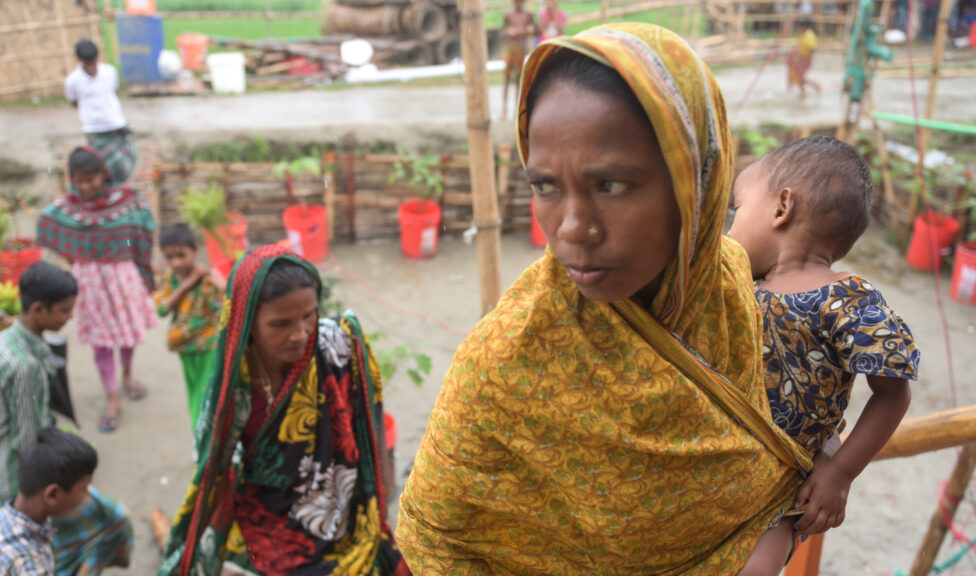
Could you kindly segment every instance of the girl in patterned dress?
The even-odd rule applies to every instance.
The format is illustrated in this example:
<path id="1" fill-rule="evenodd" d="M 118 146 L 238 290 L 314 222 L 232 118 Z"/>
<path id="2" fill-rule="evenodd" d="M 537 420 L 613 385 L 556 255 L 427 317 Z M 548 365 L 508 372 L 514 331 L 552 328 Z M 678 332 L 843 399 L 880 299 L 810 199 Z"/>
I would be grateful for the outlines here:
<path id="1" fill-rule="evenodd" d="M 70 260 L 80 288 L 75 309 L 79 340 L 94 347 L 95 360 L 107 398 L 107 405 L 98 422 L 98 429 L 105 432 L 116 430 L 121 409 L 121 399 L 116 378 L 115 352 L 118 348 L 123 369 L 122 384 L 130 399 L 139 401 L 146 393 L 145 387 L 135 381 L 132 371 L 133 351 L 158 320 L 150 295 L 154 285 L 151 264 L 154 223 L 148 204 L 138 192 L 126 186 L 112 186 L 104 161 L 92 147 L 77 147 L 69 157 L 70 186 L 67 194 L 45 208 L 38 222 L 37 242 Z"/>
<path id="2" fill-rule="evenodd" d="M 777 575 L 792 551 L 794 534 L 811 535 L 842 524 L 850 485 L 891 436 L 907 410 L 910 399 L 909 380 L 916 380 L 919 357 L 910 328 L 888 306 L 880 291 L 862 275 L 832 271 L 831 264 L 844 257 L 869 224 L 873 189 L 868 165 L 851 146 L 832 137 L 811 136 L 771 152 L 742 172 L 733 189 L 734 222 L 728 235 L 742 244 L 749 256 L 763 322 L 763 358 L 766 386 L 774 421 L 807 450 L 817 455 L 840 428 L 856 374 L 864 374 L 873 393 L 847 439 L 830 458 L 821 458 L 796 495 L 797 518 L 786 518 L 762 537 L 752 557 L 740 575 Z"/>

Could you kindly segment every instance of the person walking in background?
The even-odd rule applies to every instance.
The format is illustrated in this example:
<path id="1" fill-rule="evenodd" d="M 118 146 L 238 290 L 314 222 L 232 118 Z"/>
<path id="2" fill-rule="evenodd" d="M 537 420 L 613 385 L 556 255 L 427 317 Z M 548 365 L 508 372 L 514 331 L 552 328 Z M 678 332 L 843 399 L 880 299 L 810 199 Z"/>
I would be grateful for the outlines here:
<path id="1" fill-rule="evenodd" d="M 140 400 L 147 390 L 135 380 L 132 370 L 134 350 L 158 320 L 150 294 L 154 286 L 151 264 L 154 223 L 148 204 L 138 192 L 126 186 L 114 186 L 108 176 L 106 165 L 96 151 L 89 147 L 79 147 L 70 154 L 68 166 L 70 181 L 68 193 L 45 208 L 38 221 L 37 244 L 63 256 L 73 263 L 73 273 L 79 284 L 77 307 L 79 340 L 94 347 L 95 360 L 108 401 L 98 423 L 99 430 L 107 432 L 116 430 L 122 404 L 116 377 L 114 350 L 119 349 L 123 369 L 122 386 L 131 400 Z"/>
<path id="2" fill-rule="evenodd" d="M 541 31 L 537 41 L 542 42 L 548 39 L 563 35 L 566 24 L 566 14 L 559 9 L 559 0 L 546 0 L 546 7 L 541 10 L 540 17 L 540 27 Z"/>
<path id="3" fill-rule="evenodd" d="M 50 387 L 55 377 L 55 370 L 51 361 L 52 353 L 43 336 L 44 331 L 58 331 L 71 319 L 79 287 L 71 274 L 45 262 L 38 262 L 27 269 L 20 278 L 19 282 L 22 311 L 11 326 L 0 334 L 0 500 L 8 501 L 17 494 L 18 455 L 23 447 L 42 429 L 54 422 L 50 410 Z"/>
<path id="4" fill-rule="evenodd" d="M 503 94 L 501 120 L 505 119 L 508 111 L 507 104 L 510 85 L 514 84 L 518 93 L 524 62 L 529 49 L 529 42 L 538 35 L 538 27 L 532 14 L 524 9 L 524 0 L 513 0 L 514 9 L 504 15 L 502 34 L 504 41 L 504 49 Z"/>
<path id="5" fill-rule="evenodd" d="M 167 339 L 169 349 L 178 354 L 182 365 L 192 428 L 195 433 L 205 390 L 213 370 L 224 283 L 207 268 L 196 263 L 197 244 L 192 230 L 184 222 L 162 227 L 159 236 L 159 244 L 168 266 L 159 289 L 154 296 L 159 317 L 171 316 L 171 324 Z"/>
<path id="6" fill-rule="evenodd" d="M 807 78 L 807 74 L 812 64 L 813 54 L 818 45 L 818 39 L 810 21 L 804 20 L 797 23 L 797 43 L 793 50 L 787 55 L 788 75 L 788 90 L 795 86 L 799 88 L 801 101 L 806 99 L 806 86 L 810 85 L 820 94 L 822 90 L 819 84 Z"/>
<path id="7" fill-rule="evenodd" d="M 80 62 L 78 67 L 69 74 L 65 82 L 65 94 L 68 101 L 78 110 L 86 140 L 104 158 L 113 184 L 122 185 L 132 173 L 137 161 L 137 151 L 129 141 L 130 132 L 117 93 L 119 89 L 118 71 L 112 65 L 98 60 L 99 52 L 97 47 L 91 40 L 82 40 L 76 44 L 75 53 Z"/>

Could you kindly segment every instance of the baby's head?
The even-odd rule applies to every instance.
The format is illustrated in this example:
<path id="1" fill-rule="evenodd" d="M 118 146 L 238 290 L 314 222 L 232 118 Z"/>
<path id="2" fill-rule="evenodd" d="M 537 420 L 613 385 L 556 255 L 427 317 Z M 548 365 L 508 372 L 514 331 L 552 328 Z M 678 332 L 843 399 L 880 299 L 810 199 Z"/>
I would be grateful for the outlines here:
<path id="1" fill-rule="evenodd" d="M 162 227 L 159 234 L 159 245 L 169 267 L 177 277 L 184 278 L 194 270 L 197 247 L 195 236 L 189 226 L 184 223 L 176 223 Z"/>
<path id="2" fill-rule="evenodd" d="M 873 198 L 873 186 L 868 165 L 852 146 L 832 137 L 816 135 L 792 142 L 767 154 L 744 170 L 736 180 L 732 196 L 735 218 L 729 235 L 743 246 L 749 254 L 754 278 L 762 278 L 778 261 L 786 242 L 805 244 L 805 252 L 821 256 L 831 263 L 843 258 L 868 226 Z"/>

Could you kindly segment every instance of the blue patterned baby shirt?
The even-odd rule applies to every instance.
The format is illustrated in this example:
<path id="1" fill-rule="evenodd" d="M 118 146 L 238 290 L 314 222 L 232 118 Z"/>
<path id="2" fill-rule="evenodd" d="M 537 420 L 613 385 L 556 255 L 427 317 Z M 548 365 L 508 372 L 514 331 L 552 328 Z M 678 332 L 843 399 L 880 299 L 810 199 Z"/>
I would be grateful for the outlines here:
<path id="1" fill-rule="evenodd" d="M 817 452 L 839 425 L 849 401 L 853 381 L 857 374 L 884 376 L 916 380 L 920 354 L 916 347 L 910 329 L 898 315 L 888 307 L 881 293 L 865 278 L 855 275 L 811 291 L 788 294 L 775 293 L 756 286 L 755 293 L 763 318 L 763 357 L 766 387 L 774 422 L 807 449 Z"/>

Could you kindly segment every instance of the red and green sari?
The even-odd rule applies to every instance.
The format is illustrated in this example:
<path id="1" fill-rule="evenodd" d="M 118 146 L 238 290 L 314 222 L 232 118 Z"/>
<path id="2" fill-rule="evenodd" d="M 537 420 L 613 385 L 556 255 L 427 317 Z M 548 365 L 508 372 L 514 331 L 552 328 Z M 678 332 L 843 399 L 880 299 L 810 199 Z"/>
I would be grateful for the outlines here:
<path id="1" fill-rule="evenodd" d="M 318 334 L 309 339 L 303 359 L 293 365 L 271 406 L 252 392 L 245 352 L 262 285 L 273 263 L 283 258 L 318 272 L 285 248 L 264 245 L 249 252 L 233 269 L 225 301 L 215 371 L 206 395 L 196 446 L 201 458 L 172 529 L 159 575 L 220 574 L 224 562 L 232 563 L 250 573 L 272 575 L 409 575 L 387 525 L 380 465 L 383 430 L 382 402 L 378 368 L 354 314 L 320 320 Z"/>

